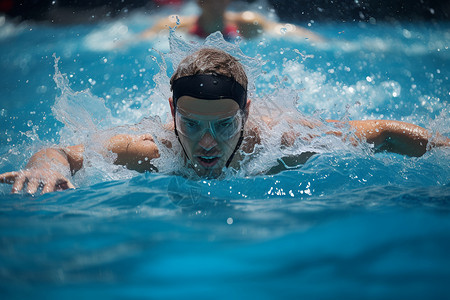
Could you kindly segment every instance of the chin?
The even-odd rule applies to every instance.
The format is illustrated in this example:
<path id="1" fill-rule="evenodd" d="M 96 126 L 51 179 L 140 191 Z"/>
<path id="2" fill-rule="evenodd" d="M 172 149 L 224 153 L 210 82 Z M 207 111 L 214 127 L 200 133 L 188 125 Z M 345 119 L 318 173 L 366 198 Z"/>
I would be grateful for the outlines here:
<path id="1" fill-rule="evenodd" d="M 198 176 L 207 179 L 215 179 L 219 177 L 223 173 L 222 170 L 224 166 L 224 164 L 219 164 L 212 168 L 205 168 L 203 167 L 198 165 L 193 167 L 195 171 Z"/>
<path id="2" fill-rule="evenodd" d="M 198 176 L 207 179 L 215 179 L 219 177 L 222 173 L 222 168 L 207 169 L 203 169 L 203 168 L 201 169 L 195 169 L 196 172 Z"/>

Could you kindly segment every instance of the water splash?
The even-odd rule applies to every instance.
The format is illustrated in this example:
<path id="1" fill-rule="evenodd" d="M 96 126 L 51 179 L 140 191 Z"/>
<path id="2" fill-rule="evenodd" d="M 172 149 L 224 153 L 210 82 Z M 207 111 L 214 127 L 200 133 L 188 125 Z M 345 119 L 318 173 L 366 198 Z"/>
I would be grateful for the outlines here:
<path id="1" fill-rule="evenodd" d="M 58 65 L 59 59 L 54 54 L 55 60 L 55 73 L 53 77 L 57 87 L 61 93 L 56 99 L 55 103 L 52 107 L 52 111 L 56 119 L 65 125 L 60 133 L 61 142 L 69 144 L 84 142 L 90 134 L 99 130 L 109 128 L 114 124 L 114 120 L 109 109 L 106 107 L 103 99 L 95 96 L 88 90 L 78 92 L 74 91 L 70 88 L 68 78 L 59 71 Z"/>
<path id="2" fill-rule="evenodd" d="M 165 55 L 172 63 L 173 71 L 177 68 L 181 60 L 185 57 L 197 51 L 202 48 L 215 48 L 220 49 L 228 53 L 237 59 L 243 66 L 248 78 L 249 83 L 248 90 L 251 95 L 255 90 L 255 83 L 256 79 L 261 73 L 262 62 L 259 57 L 253 58 L 248 56 L 243 53 L 238 44 L 227 42 L 223 37 L 222 33 L 218 32 L 211 34 L 203 42 L 190 41 L 183 39 L 179 36 L 177 36 L 175 31 L 171 31 L 169 38 L 170 48 L 170 52 Z"/>
<path id="3" fill-rule="evenodd" d="M 232 176 L 242 177 L 263 174 L 273 167 L 282 165 L 286 168 L 297 168 L 303 164 L 299 161 L 289 162 L 282 157 L 298 156 L 305 152 L 326 153 L 350 153 L 363 156 L 371 151 L 367 146 L 353 147 L 349 141 L 332 135 L 326 135 L 322 132 L 334 129 L 332 123 L 311 128 L 301 123 L 293 124 L 286 121 L 303 119 L 308 121 L 315 122 L 334 116 L 340 119 L 370 116 L 362 111 L 365 109 L 384 105 L 389 98 L 396 98 L 403 93 L 402 85 L 392 80 L 376 82 L 369 76 L 351 84 L 338 82 L 330 78 L 328 73 L 322 69 L 307 69 L 305 62 L 315 59 L 314 56 L 304 51 L 284 49 L 283 54 L 296 53 L 295 59 L 283 59 L 282 65 L 274 64 L 268 72 L 262 71 L 263 67 L 269 65 L 260 56 L 250 57 L 244 54 L 240 47 L 245 45 L 226 42 L 220 33 L 213 34 L 201 42 L 193 42 L 176 35 L 176 30 L 172 30 L 169 38 L 170 50 L 167 54 L 154 49 L 147 59 L 157 63 L 159 69 L 153 77 L 155 87 L 132 99 L 135 109 L 131 110 L 129 106 L 120 101 L 115 105 L 116 115 L 112 116 L 103 99 L 92 94 L 90 90 L 78 91 L 71 90 L 68 78 L 59 71 L 58 64 L 59 58 L 55 58 L 55 69 L 54 80 L 61 93 L 52 109 L 55 118 L 65 124 L 60 133 L 60 142 L 64 145 L 83 143 L 87 145 L 85 155 L 86 167 L 75 176 L 78 185 L 90 185 L 94 183 L 133 177 L 137 173 L 120 166 L 113 165 L 114 155 L 105 152 L 102 147 L 103 143 L 116 134 L 151 134 L 157 143 L 162 157 L 154 160 L 154 164 L 162 174 L 183 174 L 183 164 L 180 147 L 172 132 L 166 129 L 165 124 L 171 121 L 167 100 L 171 95 L 168 75 L 177 67 L 183 58 L 201 48 L 212 47 L 223 49 L 240 60 L 248 74 L 252 103 L 250 121 L 261 129 L 261 143 L 250 156 L 244 153 L 240 171 L 227 170 L 228 178 Z M 442 113 L 433 126 L 444 133 L 448 133 L 446 115 Z M 280 147 L 281 142 L 287 138 L 282 134 L 291 131 L 300 132 L 291 142 L 290 147 Z M 270 127 L 259 119 L 263 116 L 278 121 Z M 169 141 L 173 148 L 167 148 L 161 140 Z M 339 129 L 351 134 L 350 128 Z M 429 104 L 435 108 L 443 104 Z"/>

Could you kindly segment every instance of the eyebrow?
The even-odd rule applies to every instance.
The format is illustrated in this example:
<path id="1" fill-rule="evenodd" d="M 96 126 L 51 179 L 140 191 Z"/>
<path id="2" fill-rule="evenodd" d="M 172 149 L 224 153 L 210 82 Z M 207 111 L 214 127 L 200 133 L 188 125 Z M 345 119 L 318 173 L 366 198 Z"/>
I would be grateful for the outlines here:
<path id="1" fill-rule="evenodd" d="M 184 120 L 186 120 L 195 122 L 199 122 L 199 120 L 189 118 L 189 117 L 182 115 L 181 114 L 181 118 Z"/>
<path id="2" fill-rule="evenodd" d="M 234 119 L 232 118 L 236 117 L 236 114 L 228 116 L 225 116 L 221 118 L 214 118 L 210 120 L 197 119 L 194 118 L 194 119 L 191 118 L 182 114 L 181 115 L 182 119 L 188 120 L 191 121 L 222 121 L 230 119 Z"/>

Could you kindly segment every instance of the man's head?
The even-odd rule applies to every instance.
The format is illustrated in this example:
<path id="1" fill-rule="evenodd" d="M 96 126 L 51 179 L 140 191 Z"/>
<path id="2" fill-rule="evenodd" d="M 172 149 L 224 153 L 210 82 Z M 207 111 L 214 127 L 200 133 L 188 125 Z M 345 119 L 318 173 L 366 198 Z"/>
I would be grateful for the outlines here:
<path id="1" fill-rule="evenodd" d="M 175 131 L 186 155 L 192 166 L 199 176 L 216 177 L 221 174 L 222 168 L 229 165 L 242 140 L 244 124 L 246 120 L 250 103 L 247 99 L 247 87 L 248 81 L 243 66 L 232 56 L 221 50 L 209 48 L 205 48 L 198 51 L 182 60 L 170 81 L 174 96 L 170 100 L 172 114 L 174 118 Z"/>

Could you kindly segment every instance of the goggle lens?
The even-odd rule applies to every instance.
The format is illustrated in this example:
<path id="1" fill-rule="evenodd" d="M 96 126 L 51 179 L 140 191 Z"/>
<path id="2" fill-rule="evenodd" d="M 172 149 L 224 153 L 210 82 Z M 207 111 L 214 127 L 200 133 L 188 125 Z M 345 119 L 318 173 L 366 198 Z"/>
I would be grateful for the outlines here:
<path id="1" fill-rule="evenodd" d="M 193 139 L 199 139 L 209 130 L 211 134 L 215 139 L 224 140 L 228 140 L 235 136 L 242 128 L 243 117 L 241 109 L 235 115 L 224 117 L 220 117 L 219 119 L 211 120 L 203 120 L 196 115 L 184 113 L 177 110 L 176 115 L 176 124 L 178 132 L 188 138 Z"/>

